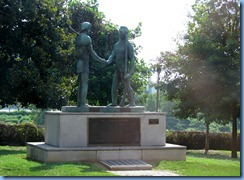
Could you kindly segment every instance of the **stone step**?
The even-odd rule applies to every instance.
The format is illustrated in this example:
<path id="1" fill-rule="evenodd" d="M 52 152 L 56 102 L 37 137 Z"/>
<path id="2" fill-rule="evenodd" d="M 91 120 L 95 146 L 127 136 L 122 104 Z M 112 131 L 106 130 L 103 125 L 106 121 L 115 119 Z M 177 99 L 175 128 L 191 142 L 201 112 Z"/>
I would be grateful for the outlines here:
<path id="1" fill-rule="evenodd" d="M 143 161 L 139 160 L 103 160 L 99 162 L 104 165 L 107 169 L 112 170 L 151 170 L 153 166 Z"/>

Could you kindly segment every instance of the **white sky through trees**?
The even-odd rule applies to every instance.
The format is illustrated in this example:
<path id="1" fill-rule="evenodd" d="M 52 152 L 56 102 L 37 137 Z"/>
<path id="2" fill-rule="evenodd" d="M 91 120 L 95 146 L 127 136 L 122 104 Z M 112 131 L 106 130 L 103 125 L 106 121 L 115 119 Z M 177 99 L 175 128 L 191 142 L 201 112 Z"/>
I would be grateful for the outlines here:
<path id="1" fill-rule="evenodd" d="M 134 40 L 135 44 L 142 46 L 143 48 L 139 54 L 139 58 L 143 58 L 146 62 L 159 56 L 161 51 L 173 51 L 176 47 L 176 42 L 173 40 L 176 39 L 178 34 L 182 34 L 183 31 L 186 30 L 188 19 L 187 15 L 191 10 L 191 6 L 194 4 L 195 0 L 129 0 L 98 0 L 99 6 L 99 10 L 105 14 L 107 20 L 111 20 L 111 22 L 120 26 L 126 26 L 130 29 L 137 27 L 138 23 L 142 21 L 142 35 Z"/>

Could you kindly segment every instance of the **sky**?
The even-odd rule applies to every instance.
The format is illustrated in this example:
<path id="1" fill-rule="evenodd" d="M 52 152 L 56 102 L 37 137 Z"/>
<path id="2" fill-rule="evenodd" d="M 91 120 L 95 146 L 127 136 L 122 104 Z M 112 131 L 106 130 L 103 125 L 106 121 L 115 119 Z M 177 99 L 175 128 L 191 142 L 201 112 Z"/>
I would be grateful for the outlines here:
<path id="1" fill-rule="evenodd" d="M 174 51 L 176 48 L 176 42 L 173 40 L 176 39 L 178 35 L 183 33 L 186 28 L 187 23 L 189 19 L 187 15 L 191 10 L 191 6 L 194 4 L 195 0 L 98 0 L 99 6 L 99 10 L 105 14 L 106 20 L 110 20 L 111 22 L 120 26 L 126 26 L 130 29 L 134 29 L 142 21 L 142 35 L 134 40 L 133 41 L 138 45 L 142 46 L 142 50 L 137 57 L 142 58 L 147 62 L 156 58 L 160 56 L 160 51 Z"/>

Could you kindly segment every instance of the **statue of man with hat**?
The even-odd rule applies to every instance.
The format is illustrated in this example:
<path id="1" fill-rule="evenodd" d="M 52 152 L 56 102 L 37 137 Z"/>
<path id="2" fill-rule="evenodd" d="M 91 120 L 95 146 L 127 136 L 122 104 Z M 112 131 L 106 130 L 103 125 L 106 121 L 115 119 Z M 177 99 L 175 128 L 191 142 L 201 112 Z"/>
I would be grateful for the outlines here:
<path id="1" fill-rule="evenodd" d="M 92 45 L 92 41 L 89 35 L 89 34 L 91 30 L 91 24 L 88 22 L 83 22 L 81 25 L 81 32 L 76 38 L 75 43 L 76 49 L 77 63 L 77 67 L 76 71 L 78 74 L 78 92 L 77 105 L 78 107 L 85 106 L 86 106 L 86 100 L 88 89 L 89 66 L 90 57 L 91 58 L 98 61 L 103 63 L 107 63 L 108 62 L 104 59 L 99 57 L 93 49 Z"/>

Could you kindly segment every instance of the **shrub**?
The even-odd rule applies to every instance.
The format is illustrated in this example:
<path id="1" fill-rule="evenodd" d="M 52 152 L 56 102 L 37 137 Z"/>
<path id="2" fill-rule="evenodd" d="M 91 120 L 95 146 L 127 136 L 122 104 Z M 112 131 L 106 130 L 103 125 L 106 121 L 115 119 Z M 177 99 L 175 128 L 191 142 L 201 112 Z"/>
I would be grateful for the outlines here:
<path id="1" fill-rule="evenodd" d="M 16 124 L 12 124 L 0 123 L 0 145 L 26 145 L 27 142 L 37 142 L 44 141 L 44 128 L 42 127 L 36 126 L 35 124 L 31 123 L 27 122 L 29 123 Z"/>
<path id="2" fill-rule="evenodd" d="M 204 132 L 181 131 L 167 131 L 166 142 L 169 143 L 182 145 L 187 146 L 187 149 L 204 149 L 205 147 L 205 137 L 206 133 Z M 231 133 L 210 133 L 209 136 L 209 149 L 218 150 L 231 150 Z M 240 133 L 238 136 L 238 143 L 239 145 L 238 150 L 240 150 Z"/>
<path id="3" fill-rule="evenodd" d="M 26 142 L 40 142 L 44 141 L 44 127 L 35 125 L 35 124 L 30 122 L 18 124 L 7 124 L 0 121 L 0 145 L 26 145 Z M 200 132 L 180 131 L 167 131 L 166 142 L 169 143 L 182 145 L 187 146 L 187 149 L 204 149 L 205 145 L 205 132 Z M 231 150 L 231 133 L 210 133 L 209 138 L 209 148 L 215 150 Z M 239 145 L 238 150 L 240 150 L 240 135 L 238 135 L 238 139 Z"/>

